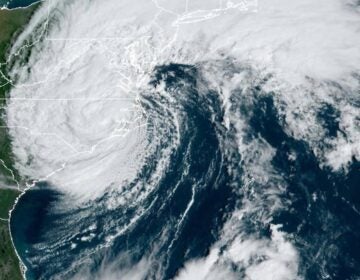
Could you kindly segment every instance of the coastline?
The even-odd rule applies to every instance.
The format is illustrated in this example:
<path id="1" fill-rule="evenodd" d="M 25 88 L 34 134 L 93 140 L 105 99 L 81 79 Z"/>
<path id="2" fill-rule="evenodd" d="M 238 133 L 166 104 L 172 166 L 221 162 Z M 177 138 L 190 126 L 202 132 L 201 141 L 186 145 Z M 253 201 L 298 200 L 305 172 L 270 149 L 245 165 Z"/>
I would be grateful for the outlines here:
<path id="1" fill-rule="evenodd" d="M 11 232 L 10 223 L 12 213 L 16 206 L 19 200 L 31 186 L 26 184 L 26 188 L 23 189 L 19 186 L 21 179 L 14 167 L 14 161 L 11 149 L 11 140 L 7 132 L 6 124 L 4 120 L 0 119 L 2 127 L 0 131 L 0 142 L 1 146 L 0 155 L 1 163 L 0 174 L 1 178 L 0 185 L 0 201 L 2 201 L 1 216 L 1 226 L 0 237 L 3 241 L 2 247 L 4 254 L 0 256 L 0 267 L 4 270 L 1 271 L 0 280 L 4 280 L 9 279 L 13 280 L 20 279 L 25 279 L 26 267 L 17 252 Z M 7 51 L 14 39 L 23 29 L 39 6 L 42 1 L 37 1 L 25 7 L 8 8 L 4 7 L 0 7 L 0 21 L 1 25 L 0 32 L 0 70 L 4 75 L 6 57 Z M 3 114 L 6 103 L 7 93 L 12 86 L 4 80 L 6 76 L 0 76 L 0 96 L 4 98 L 0 105 L 0 113 Z M 7 222 L 7 231 L 4 227 Z M 18 186 L 11 186 L 15 183 Z M 15 255 L 17 260 L 13 259 Z"/>
<path id="2" fill-rule="evenodd" d="M 26 274 L 27 268 L 25 264 L 23 262 L 15 246 L 15 245 L 12 234 L 11 233 L 11 227 L 10 222 L 12 213 L 16 207 L 17 204 L 20 199 L 26 192 L 28 190 L 33 186 L 31 184 L 24 189 L 19 191 L 21 192 L 19 194 L 16 198 L 13 204 L 11 209 L 9 210 L 8 227 L 10 237 L 12 246 L 15 253 L 19 261 L 19 267 L 22 277 L 22 279 L 26 279 Z"/>
<path id="3" fill-rule="evenodd" d="M 24 279 L 23 268 L 23 264 L 14 245 L 13 239 L 11 233 L 10 226 L 11 212 L 14 208 L 18 199 L 22 194 L 23 192 L 13 189 L 0 189 L 0 200 L 3 202 L 2 206 L 2 214 L 0 228 L 0 236 L 3 241 L 0 245 L 1 248 L 0 261 L 1 272 L 0 279 Z M 5 211 L 7 206 L 11 207 L 7 214 Z M 4 202 L 8 202 L 8 205 L 4 205 Z M 2 215 L 6 214 L 6 216 Z M 10 193 L 10 200 L 9 198 Z"/>
<path id="4" fill-rule="evenodd" d="M 35 1 L 27 5 L 16 7 L 10 8 L 4 5 L 0 6 L 0 11 L 3 10 L 13 11 L 16 10 L 25 10 L 29 8 L 34 5 L 37 5 L 44 1 L 45 0 L 38 0 L 36 1 Z"/>

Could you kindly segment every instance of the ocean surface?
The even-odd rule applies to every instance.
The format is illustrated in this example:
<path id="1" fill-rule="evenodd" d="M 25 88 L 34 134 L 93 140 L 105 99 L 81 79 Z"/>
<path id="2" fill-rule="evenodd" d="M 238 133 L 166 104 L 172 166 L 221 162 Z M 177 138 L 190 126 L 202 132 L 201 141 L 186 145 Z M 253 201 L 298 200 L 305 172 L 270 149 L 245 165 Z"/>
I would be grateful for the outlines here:
<path id="1" fill-rule="evenodd" d="M 287 233 L 300 255 L 300 270 L 305 279 L 311 280 L 326 279 L 353 279 L 360 274 L 360 218 L 355 209 L 360 207 L 359 172 L 359 162 L 354 159 L 346 175 L 319 166 L 319 162 L 305 141 L 297 140 L 286 133 L 272 95 L 263 91 L 261 81 L 250 89 L 253 99 L 251 103 L 246 101 L 247 96 L 241 87 L 232 97 L 231 110 L 246 120 L 246 137 L 250 142 L 260 138 L 266 141 L 275 152 L 271 162 L 274 174 L 265 182 L 254 182 L 251 187 L 244 185 L 244 162 L 235 142 L 236 129 L 224 129 L 223 124 L 224 112 L 221 108 L 217 93 L 200 86 L 203 82 L 196 66 L 172 64 L 156 67 L 152 83 L 155 92 L 143 94 L 141 102 L 148 115 L 148 139 L 161 136 L 157 151 L 152 154 L 134 182 L 128 183 L 128 191 L 141 181 L 145 192 L 146 184 L 155 172 L 157 163 L 161 160 L 161 150 L 167 149 L 176 137 L 174 124 L 168 114 L 175 109 L 181 115 L 179 126 L 181 137 L 175 148 L 171 150 L 170 164 L 151 193 L 138 205 L 119 206 L 113 209 L 106 208 L 114 196 L 126 195 L 110 191 L 90 205 L 67 212 L 56 208 L 64 197 L 54 191 L 45 183 L 39 184 L 21 198 L 12 216 L 11 227 L 16 247 L 28 268 L 27 279 L 70 279 L 81 270 L 81 265 L 74 266 L 79 256 L 92 255 L 86 261 L 89 270 L 95 275 L 101 268 L 102 260 L 117 263 L 119 268 L 141 263 L 143 256 L 153 253 L 157 261 L 153 264 L 151 272 L 143 279 L 173 279 L 187 261 L 207 256 L 212 246 L 221 240 L 221 231 L 236 208 L 242 208 L 241 198 L 248 196 L 249 203 L 260 204 L 258 211 L 251 211 L 243 216 L 241 222 L 233 225 L 230 234 L 271 240 L 271 224 L 282 224 L 281 231 Z M 340 131 L 336 119 L 336 108 L 325 104 L 317 116 L 326 128 L 328 138 Z M 287 188 L 278 198 L 287 206 L 272 211 L 271 193 L 266 192 L 268 187 L 281 181 L 286 182 Z M 245 276 L 240 264 L 232 263 L 232 272 L 240 279 Z M 138 208 L 144 209 L 142 215 L 123 232 L 118 232 L 138 215 Z M 157 87 L 161 82 L 165 83 L 166 96 L 156 95 Z M 239 72 L 247 70 L 228 65 L 228 72 Z M 111 246 L 100 247 L 111 236 L 115 236 Z M 225 251 L 232 241 L 224 239 L 221 249 Z M 261 247 L 257 258 L 256 262 L 262 262 Z M 272 216 L 267 222 L 262 219 L 268 215 L 269 210 Z"/>
<path id="2" fill-rule="evenodd" d="M 10 9 L 26 7 L 34 3 L 39 2 L 39 0 L 0 0 L 0 7 L 5 7 Z"/>
<path id="3" fill-rule="evenodd" d="M 32 187 L 21 196 L 11 216 L 10 226 L 15 246 L 25 266 L 28 280 L 275 280 L 360 280 L 360 54 L 359 1 L 323 0 L 302 0 L 230 1 L 191 0 L 187 1 L 85 0 L 51 0 L 43 3 L 29 25 L 13 44 L 9 54 L 8 73 L 15 86 L 11 88 L 5 114 L 17 171 Z"/>

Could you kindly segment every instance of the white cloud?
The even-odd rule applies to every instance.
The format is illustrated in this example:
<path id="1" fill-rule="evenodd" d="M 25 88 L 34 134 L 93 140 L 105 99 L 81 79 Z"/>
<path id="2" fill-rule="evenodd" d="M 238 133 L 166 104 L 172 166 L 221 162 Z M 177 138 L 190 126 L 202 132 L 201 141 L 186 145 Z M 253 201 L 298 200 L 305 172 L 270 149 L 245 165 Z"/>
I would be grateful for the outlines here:
<path id="1" fill-rule="evenodd" d="M 50 21 L 49 30 L 44 41 L 36 43 L 40 47 L 35 50 L 29 60 L 30 74 L 22 67 L 14 67 L 13 75 L 18 74 L 18 83 L 11 93 L 12 98 L 7 109 L 8 122 L 14 142 L 14 150 L 19 160 L 18 168 L 24 174 L 34 178 L 44 178 L 53 171 L 66 167 L 51 177 L 55 185 L 81 195 L 100 193 L 112 184 L 118 185 L 134 176 L 143 159 L 144 150 L 147 145 L 142 110 L 135 102 L 140 90 L 145 88 L 152 68 L 156 65 L 168 62 L 192 63 L 217 58 L 220 51 L 267 73 L 275 73 L 278 85 L 274 84 L 282 94 L 278 97 L 297 107 L 300 101 L 312 103 L 310 96 L 299 97 L 291 96 L 291 91 L 306 76 L 321 79 L 338 79 L 359 70 L 360 60 L 358 28 L 359 17 L 336 0 L 326 1 L 288 1 L 282 0 L 262 1 L 258 2 L 258 12 L 245 13 L 236 9 L 230 9 L 215 18 L 194 23 L 175 26 L 170 24 L 203 7 L 218 9 L 200 1 L 189 1 L 187 12 L 177 8 L 178 4 L 146 1 L 115 1 L 104 3 L 100 1 L 53 1 L 47 2 L 34 18 L 27 29 L 15 44 L 13 52 L 47 14 L 57 19 L 56 25 Z M 304 111 L 305 122 L 313 125 L 303 127 L 306 131 L 312 127 L 317 128 L 316 121 Z M 303 124 L 289 118 L 290 128 L 296 130 Z M 320 130 L 315 129 L 313 133 L 304 132 L 300 137 L 311 136 Z M 353 153 L 347 153 L 342 161 L 346 163 Z M 173 4 L 177 13 L 170 13 Z M 32 158 L 32 163 L 27 166 L 28 158 Z M 16 98 L 30 98 L 26 102 Z M 289 90 L 284 93 L 283 88 L 289 86 Z M 118 171 L 114 172 L 112 166 L 117 166 Z M 68 101 L 59 101 L 59 99 L 73 99 Z"/>
<path id="2" fill-rule="evenodd" d="M 200 64 L 212 87 L 220 90 L 226 111 L 226 125 L 233 123 L 238 131 L 238 146 L 246 165 L 243 208 L 238 210 L 223 229 L 222 242 L 234 241 L 228 251 L 222 255 L 216 246 L 206 258 L 189 262 L 179 275 L 179 279 L 206 279 L 223 274 L 230 280 L 233 274 L 226 266 L 226 258 L 244 265 L 247 279 L 294 279 L 297 275 L 297 254 L 285 236 L 273 226 L 271 240 L 265 240 L 252 236 L 233 236 L 241 232 L 241 217 L 255 213 L 261 223 L 269 223 L 275 210 L 284 206 L 279 196 L 285 187 L 281 179 L 274 173 L 270 163 L 275 151 L 261 138 L 246 144 L 244 138 L 245 120 L 229 112 L 229 101 L 236 88 L 248 89 L 252 84 L 250 80 L 273 74 L 265 89 L 274 93 L 275 102 L 283 116 L 287 132 L 296 138 L 306 140 L 322 161 L 336 169 L 347 165 L 352 156 L 359 157 L 359 129 L 356 121 L 358 110 L 346 96 L 355 95 L 359 83 L 348 77 L 353 73 L 359 73 L 360 57 L 359 15 L 339 0 L 260 0 L 256 10 L 252 4 L 247 12 L 235 5 L 224 5 L 225 1 L 186 1 L 82 0 L 74 1 L 52 0 L 45 3 L 15 43 L 11 53 L 13 57 L 29 36 L 34 36 L 36 45 L 29 59 L 29 70 L 16 62 L 11 73 L 16 85 L 11 91 L 6 113 L 18 169 L 22 175 L 35 179 L 46 179 L 60 190 L 73 196 L 80 202 L 99 197 L 108 189 L 121 191 L 123 184 L 134 179 L 148 155 L 155 151 L 161 141 L 161 133 L 147 137 L 146 115 L 139 103 L 140 94 L 148 89 L 147 85 L 154 66 L 170 62 Z M 332 141 L 329 149 L 321 147 L 324 130 L 317 121 L 316 113 L 323 101 L 337 106 L 339 94 L 345 102 L 339 106 L 341 127 L 347 137 L 339 135 Z M 161 161 L 146 191 L 136 186 L 124 196 L 115 198 L 114 206 L 127 203 L 139 204 L 152 189 L 166 168 L 171 147 L 161 153 Z M 244 73 L 226 77 L 223 62 L 217 63 L 224 56 L 233 58 L 236 64 L 253 69 L 252 75 Z M 142 279 L 147 271 L 147 262 L 141 262 L 136 268 L 121 272 L 130 279 Z M 51 20 L 44 40 L 36 41 L 42 33 L 37 28 L 49 15 Z M 103 279 L 121 279 L 116 269 L 109 271 L 105 269 Z M 340 93 L 327 83 L 336 80 L 347 90 Z M 266 258 L 255 265 L 249 260 L 259 254 Z M 176 127 L 176 112 L 170 112 L 167 119 Z M 172 144 L 176 147 L 177 134 Z M 248 96 L 250 104 L 254 96 Z"/>

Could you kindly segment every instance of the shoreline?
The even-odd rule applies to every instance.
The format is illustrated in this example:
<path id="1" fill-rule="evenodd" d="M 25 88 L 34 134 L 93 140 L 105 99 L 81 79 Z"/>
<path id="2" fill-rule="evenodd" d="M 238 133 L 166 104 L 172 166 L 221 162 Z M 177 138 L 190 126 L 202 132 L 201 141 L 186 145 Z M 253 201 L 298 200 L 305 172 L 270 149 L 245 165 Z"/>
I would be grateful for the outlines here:
<path id="1" fill-rule="evenodd" d="M 23 261 L 22 260 L 18 252 L 14 243 L 13 237 L 11 231 L 11 226 L 10 224 L 12 212 L 13 212 L 20 198 L 25 194 L 27 190 L 31 188 L 31 185 L 23 190 L 19 190 L 20 192 L 20 193 L 16 198 L 11 209 L 9 210 L 8 227 L 11 243 L 15 253 L 19 261 L 20 271 L 23 279 L 26 279 L 26 274 L 27 268 Z"/>
<path id="2" fill-rule="evenodd" d="M 4 5 L 0 7 L 0 11 L 3 10 L 12 11 L 16 10 L 20 10 L 27 9 L 34 5 L 36 5 L 44 1 L 45 0 L 38 0 L 26 6 L 12 8 L 8 8 L 8 7 Z"/>
<path id="3" fill-rule="evenodd" d="M 25 279 L 27 268 L 20 256 L 18 251 L 15 245 L 13 236 L 11 232 L 11 224 L 12 214 L 16 207 L 20 199 L 36 182 L 34 179 L 30 184 L 13 173 L 17 171 L 13 165 L 13 159 L 11 145 L 11 139 L 8 137 L 6 127 L 0 133 L 1 144 L 10 147 L 1 150 L 1 159 L 3 167 L 0 171 L 5 180 L 0 183 L 5 187 L 0 187 L 0 195 L 3 199 L 3 214 L 4 218 L 1 218 L 2 226 L 1 235 L 5 241 L 2 245 L 4 252 L 0 259 L 0 263 L 4 268 L 8 268 L 4 274 L 5 279 Z M 6 59 L 6 51 L 11 45 L 12 40 L 23 30 L 43 0 L 32 3 L 24 7 L 8 8 L 4 6 L 0 8 L 0 21 L 3 21 L 2 29 L 0 29 L 0 41 L 1 45 L 0 54 L 0 59 Z M 11 89 L 6 86 L 0 89 L 3 95 Z M 17 187 L 13 188 L 8 185 L 8 179 L 16 183 Z M 6 103 L 1 103 L 1 110 L 4 110 Z M 24 188 L 20 188 L 20 181 L 23 186 Z M 4 75 L 3 79 L 7 79 Z M 9 25 L 11 28 L 7 29 Z"/>
<path id="4" fill-rule="evenodd" d="M 10 225 L 11 215 L 12 210 L 14 210 L 18 200 L 22 196 L 24 192 L 22 190 L 11 188 L 0 188 L 0 195 L 5 195 L 10 193 L 16 196 L 13 202 L 7 203 L 9 204 L 4 206 L 9 208 L 7 212 L 7 216 L 1 217 L 1 221 L 3 222 L 1 233 L 1 237 L 5 239 L 5 241 L 2 245 L 2 249 L 6 248 L 2 257 L 1 264 L 6 267 L 10 267 L 10 272 L 7 273 L 8 277 L 12 277 L 15 279 L 19 279 L 20 276 L 22 280 L 25 279 L 24 268 L 24 264 L 18 253 L 14 243 L 13 237 L 11 233 L 11 229 Z M 5 197 L 5 200 L 2 202 L 7 202 Z"/>

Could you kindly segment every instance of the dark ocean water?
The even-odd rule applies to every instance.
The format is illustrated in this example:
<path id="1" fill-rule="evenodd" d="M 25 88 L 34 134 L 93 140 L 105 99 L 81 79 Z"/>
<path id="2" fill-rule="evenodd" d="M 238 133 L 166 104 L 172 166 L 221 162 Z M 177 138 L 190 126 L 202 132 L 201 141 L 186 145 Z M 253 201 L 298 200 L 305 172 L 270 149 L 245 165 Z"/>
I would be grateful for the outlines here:
<path id="1" fill-rule="evenodd" d="M 39 2 L 39 0 L 0 0 L 0 7 L 6 7 L 10 9 L 25 7 L 26 7 L 34 3 Z"/>
<path id="2" fill-rule="evenodd" d="M 241 199 L 248 194 L 241 191 L 244 187 L 243 155 L 239 152 L 236 141 L 236 127 L 231 124 L 229 128 L 224 128 L 224 112 L 217 93 L 209 89 L 195 66 L 171 64 L 155 68 L 152 84 L 153 92 L 145 92 L 142 97 L 142 105 L 148 116 L 148 139 L 160 139 L 153 154 L 149 157 L 134 182 L 128 182 L 127 191 L 139 185 L 145 190 L 162 157 L 162 151 L 172 146 L 176 137 L 176 128 L 170 113 L 177 112 L 181 136 L 178 145 L 171 149 L 170 162 L 161 179 L 140 205 L 120 205 L 114 209 L 105 208 L 112 197 L 123 195 L 116 191 L 109 191 L 96 201 L 68 211 L 55 207 L 68 198 L 51 190 L 51 186 L 44 183 L 23 195 L 12 215 L 11 228 L 16 248 L 28 268 L 27 279 L 69 279 L 84 269 L 76 260 L 86 259 L 86 268 L 90 275 L 96 275 L 104 259 L 109 263 L 115 263 L 119 271 L 140 262 L 144 256 L 152 255 L 156 260 L 146 279 L 172 279 L 187 261 L 207 255 L 212 245 L 220 239 L 223 226 L 236 208 L 242 208 Z M 282 231 L 289 235 L 300 256 L 299 275 L 305 279 L 358 279 L 360 275 L 360 215 L 355 209 L 360 209 L 360 163 L 353 159 L 348 173 L 334 171 L 322 166 L 306 141 L 298 140 L 287 134 L 282 117 L 275 104 L 273 94 L 264 92 L 261 81 L 245 93 L 241 88 L 231 98 L 231 111 L 246 122 L 246 138 L 249 142 L 259 139 L 266 142 L 276 152 L 270 163 L 273 171 L 288 186 L 279 198 L 287 202 L 286 206 L 272 213 L 267 213 L 267 196 L 260 197 L 271 223 L 282 225 Z M 270 223 L 259 219 L 258 212 L 243 217 L 242 235 L 270 238 Z M 326 103 L 317 116 L 327 131 L 327 137 L 334 137 L 339 128 L 335 109 Z M 143 214 L 122 233 L 117 234 L 110 247 L 101 247 L 109 237 L 123 229 L 135 217 L 139 216 L 139 208 Z M 266 184 L 255 182 L 252 191 L 260 196 L 271 183 L 271 176 Z M 242 280 L 244 269 L 233 262 L 231 270 Z M 155 94 L 161 81 L 165 84 L 166 95 L 159 96 Z M 79 242 L 82 236 L 94 236 L 86 242 Z M 238 72 L 246 70 L 238 68 L 228 70 Z M 288 156 L 290 152 L 296 155 L 295 159 Z M 250 91 L 252 102 L 248 101 Z"/>
<path id="3" fill-rule="evenodd" d="M 275 224 L 283 224 L 282 230 L 294 236 L 294 242 L 301 253 L 303 273 L 306 279 L 355 279 L 360 276 L 360 217 L 358 212 L 353 210 L 360 208 L 360 163 L 354 159 L 346 176 L 342 172 L 336 173 L 327 168 L 320 168 L 320 163 L 305 141 L 296 140 L 285 133 L 279 122 L 279 116 L 276 111 L 271 97 L 265 97 L 258 100 L 255 117 L 250 123 L 255 133 L 259 133 L 262 137 L 276 149 L 276 154 L 273 160 L 273 165 L 277 171 L 288 183 L 287 191 L 284 195 L 291 203 L 288 208 L 281 211 L 274 217 Z M 336 118 L 333 117 L 335 109 L 326 105 L 319 115 L 328 131 L 328 137 L 334 136 L 334 130 L 339 130 Z M 291 150 L 296 152 L 296 160 L 289 160 L 287 153 Z M 315 193 L 320 198 L 315 200 L 309 195 Z"/>
<path id="4" fill-rule="evenodd" d="M 47 188 L 45 183 L 39 184 L 30 191 L 26 192 L 20 199 L 15 209 L 12 214 L 11 231 L 13 236 L 17 236 L 14 240 L 15 246 L 19 252 L 23 253 L 27 255 L 29 251 L 31 256 L 31 244 L 35 244 L 40 241 L 44 232 L 48 228 L 55 222 L 54 216 L 48 214 L 52 203 L 57 202 L 59 194 Z M 32 270 L 28 270 L 27 279 L 37 279 L 36 274 L 33 273 Z M 31 263 L 27 262 L 27 258 L 24 258 L 24 264 L 31 267 Z"/>

